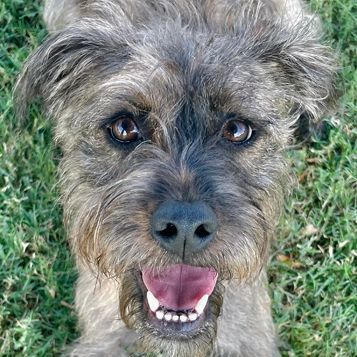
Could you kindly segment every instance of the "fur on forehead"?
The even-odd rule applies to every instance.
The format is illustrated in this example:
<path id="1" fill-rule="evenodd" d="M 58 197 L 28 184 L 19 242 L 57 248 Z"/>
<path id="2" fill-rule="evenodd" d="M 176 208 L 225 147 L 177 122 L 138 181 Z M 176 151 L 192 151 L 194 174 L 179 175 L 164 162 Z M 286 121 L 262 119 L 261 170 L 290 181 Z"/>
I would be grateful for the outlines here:
<path id="1" fill-rule="evenodd" d="M 320 45 L 315 23 L 302 14 L 289 24 L 284 20 L 284 14 L 272 16 L 272 11 L 277 11 L 274 1 L 260 1 L 260 6 L 252 6 L 250 1 L 231 2 L 199 1 L 137 1 L 87 1 L 82 10 L 83 18 L 51 35 L 33 54 L 27 62 L 16 87 L 18 112 L 24 113 L 29 102 L 36 96 L 42 98 L 45 108 L 50 116 L 59 119 L 81 103 L 92 100 L 94 91 L 98 89 L 98 83 L 110 82 L 129 62 L 135 69 L 135 59 L 139 69 L 156 63 L 156 68 L 170 63 L 185 68 L 192 68 L 192 61 L 208 64 L 214 64 L 231 69 L 250 62 L 263 79 L 268 78 L 273 81 L 295 118 L 304 115 L 312 122 L 318 122 L 334 101 L 334 60 L 328 48 Z M 261 78 L 256 78 L 257 84 Z"/>

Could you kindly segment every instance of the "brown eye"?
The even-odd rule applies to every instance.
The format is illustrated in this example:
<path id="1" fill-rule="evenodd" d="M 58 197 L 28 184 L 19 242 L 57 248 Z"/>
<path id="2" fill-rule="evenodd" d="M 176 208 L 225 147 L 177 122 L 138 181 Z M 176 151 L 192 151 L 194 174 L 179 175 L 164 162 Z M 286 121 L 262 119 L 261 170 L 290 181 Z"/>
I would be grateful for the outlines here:
<path id="1" fill-rule="evenodd" d="M 136 141 L 141 138 L 141 135 L 137 126 L 133 119 L 132 119 L 128 117 L 124 117 L 119 119 L 112 123 L 110 127 L 109 127 L 112 137 L 116 140 L 127 143 Z"/>
<path id="2" fill-rule="evenodd" d="M 242 121 L 236 120 L 231 120 L 227 122 L 226 122 L 223 128 L 223 132 L 222 134 L 224 138 L 234 143 L 242 143 L 247 141 L 251 138 L 253 131 L 250 125 Z"/>

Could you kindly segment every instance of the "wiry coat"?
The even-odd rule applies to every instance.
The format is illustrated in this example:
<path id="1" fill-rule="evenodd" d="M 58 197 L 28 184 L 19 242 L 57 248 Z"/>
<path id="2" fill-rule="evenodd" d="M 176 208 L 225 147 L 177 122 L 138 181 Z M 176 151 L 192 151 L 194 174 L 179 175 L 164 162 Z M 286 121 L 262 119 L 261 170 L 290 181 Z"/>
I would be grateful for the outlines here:
<path id="1" fill-rule="evenodd" d="M 55 122 L 55 136 L 64 153 L 60 168 L 63 206 L 71 244 L 79 269 L 76 304 L 83 335 L 72 350 L 73 355 L 121 356 L 136 351 L 162 353 L 166 356 L 206 356 L 210 354 L 240 356 L 272 356 L 278 353 L 266 287 L 265 268 L 269 248 L 289 180 L 289 171 L 283 155 L 300 123 L 317 123 L 334 101 L 334 65 L 330 50 L 321 44 L 317 21 L 309 14 L 298 0 L 92 0 L 47 1 L 44 18 L 52 33 L 27 62 L 17 87 L 18 102 L 24 106 L 35 96 L 41 97 L 47 114 Z M 156 268 L 182 262 L 180 258 L 158 247 L 150 235 L 150 218 L 157 205 L 168 199 L 183 201 L 204 201 L 215 211 L 219 224 L 217 236 L 207 249 L 186 259 L 185 264 L 214 267 L 220 278 L 211 300 L 213 316 L 196 338 L 175 340 L 163 338 L 146 321 L 142 309 L 142 295 L 135 281 L 135 269 L 145 266 Z M 135 114 L 146 139 L 138 145 L 117 145 L 108 138 L 106 126 L 122 110 Z M 221 128 L 227 116 L 232 114 L 255 125 L 255 136 L 248 144 L 235 146 L 222 140 Z"/>

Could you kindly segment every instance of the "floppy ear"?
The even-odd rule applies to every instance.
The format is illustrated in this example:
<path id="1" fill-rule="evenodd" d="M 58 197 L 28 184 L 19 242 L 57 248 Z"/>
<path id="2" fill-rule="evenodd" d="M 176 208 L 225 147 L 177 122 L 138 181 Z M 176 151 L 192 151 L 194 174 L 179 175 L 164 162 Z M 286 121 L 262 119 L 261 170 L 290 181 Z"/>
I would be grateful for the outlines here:
<path id="1" fill-rule="evenodd" d="M 91 89 L 100 77 L 114 73 L 127 61 L 129 54 L 128 46 L 122 41 L 123 35 L 119 28 L 114 30 L 111 25 L 105 26 L 96 26 L 92 23 L 86 23 L 85 26 L 71 26 L 49 37 L 28 59 L 18 80 L 14 90 L 16 111 L 23 118 L 30 102 L 37 97 L 41 99 L 44 109 L 52 116 L 56 117 L 70 103 L 75 103 L 78 99 L 84 97 L 84 88 Z"/>
<path id="2" fill-rule="evenodd" d="M 299 139 L 304 139 L 313 132 L 321 128 L 322 121 L 322 117 L 330 112 L 335 108 L 336 102 L 336 61 L 331 49 L 321 44 L 317 39 L 306 37 L 304 38 L 297 38 L 281 51 L 278 62 L 291 89 L 287 91 L 292 104 L 291 114 L 298 117 L 296 124 L 296 134 Z"/>
<path id="3" fill-rule="evenodd" d="M 242 21 L 243 27 L 248 34 L 245 38 L 242 52 L 263 66 L 265 72 L 277 85 L 281 90 L 282 99 L 285 103 L 286 116 L 290 117 L 290 122 L 294 125 L 297 136 L 304 138 L 308 137 L 310 132 L 319 127 L 322 122 L 322 117 L 336 107 L 336 74 L 337 70 L 336 59 L 331 49 L 323 44 L 319 19 L 308 11 L 301 0 L 272 0 L 266 2 L 271 6 L 259 6 L 252 11 L 251 6 L 247 7 Z"/>
<path id="4" fill-rule="evenodd" d="M 260 60 L 266 65 L 271 67 L 271 73 L 283 90 L 289 105 L 291 115 L 296 118 L 295 128 L 297 137 L 301 139 L 307 138 L 311 132 L 320 127 L 322 122 L 321 118 L 336 107 L 336 77 L 337 69 L 335 56 L 330 48 L 322 44 L 321 36 L 319 35 L 318 24 L 313 18 L 302 18 L 289 26 L 285 23 L 280 27 L 275 27 L 263 40 L 263 50 L 260 54 Z"/>

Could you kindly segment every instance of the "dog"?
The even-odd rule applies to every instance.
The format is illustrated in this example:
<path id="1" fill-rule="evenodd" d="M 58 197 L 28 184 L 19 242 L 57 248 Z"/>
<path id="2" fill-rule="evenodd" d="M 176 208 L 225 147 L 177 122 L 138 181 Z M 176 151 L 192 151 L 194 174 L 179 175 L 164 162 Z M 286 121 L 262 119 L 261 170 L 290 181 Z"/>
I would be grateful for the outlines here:
<path id="1" fill-rule="evenodd" d="M 44 16 L 50 35 L 27 60 L 16 87 L 18 110 L 22 116 L 35 97 L 40 97 L 45 114 L 54 122 L 54 137 L 63 154 L 59 168 L 64 218 L 79 274 L 76 290 L 76 306 L 82 336 L 67 352 L 73 356 L 119 356 L 138 355 L 187 356 L 279 356 L 279 349 L 271 314 L 266 272 L 269 250 L 284 201 L 293 182 L 285 153 L 294 141 L 297 132 L 307 134 L 306 128 L 319 125 L 322 116 L 332 110 L 335 100 L 335 61 L 332 51 L 322 43 L 318 21 L 299 0 L 59 0 L 46 2 Z"/>

